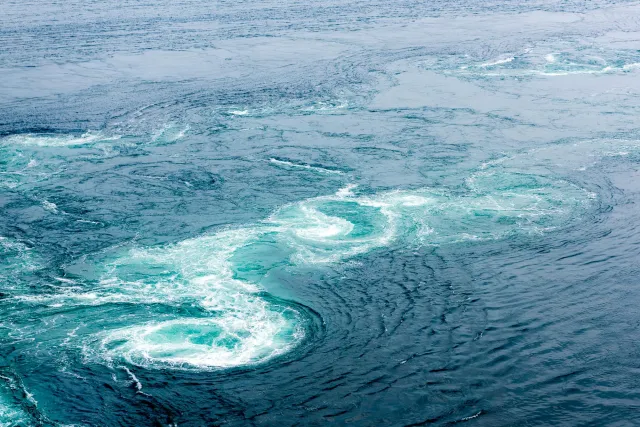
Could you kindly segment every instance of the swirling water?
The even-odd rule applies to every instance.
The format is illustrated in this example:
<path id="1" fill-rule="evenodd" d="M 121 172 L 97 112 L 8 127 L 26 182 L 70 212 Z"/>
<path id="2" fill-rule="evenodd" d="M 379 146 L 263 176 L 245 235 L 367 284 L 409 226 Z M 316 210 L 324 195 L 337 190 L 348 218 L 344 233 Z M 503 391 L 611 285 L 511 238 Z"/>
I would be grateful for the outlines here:
<path id="1" fill-rule="evenodd" d="M 640 105 L 640 3 L 607 1 L 405 2 L 201 2 L 0 2 L 0 167 L 0 425 L 311 425 L 327 423 L 362 425 L 635 425 L 640 402 L 637 384 L 640 250 L 640 137 L 636 118 Z"/>

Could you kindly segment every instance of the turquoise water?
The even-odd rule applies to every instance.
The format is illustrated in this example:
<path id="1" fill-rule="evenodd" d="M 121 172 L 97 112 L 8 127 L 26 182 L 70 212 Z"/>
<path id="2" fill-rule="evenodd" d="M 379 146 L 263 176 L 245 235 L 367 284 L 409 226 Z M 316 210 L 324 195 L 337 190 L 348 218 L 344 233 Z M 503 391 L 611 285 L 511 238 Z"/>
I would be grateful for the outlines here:
<path id="1" fill-rule="evenodd" d="M 447 425 L 464 421 L 481 425 L 634 425 L 640 399 L 635 384 L 638 262 L 640 255 L 638 219 L 640 140 L 636 120 L 640 65 L 637 28 L 640 6 L 635 2 L 550 2 L 316 3 L 178 2 L 74 4 L 7 2 L 0 18 L 0 75 L 0 416 L 0 425 L 312 425 L 328 423 L 364 425 Z"/>

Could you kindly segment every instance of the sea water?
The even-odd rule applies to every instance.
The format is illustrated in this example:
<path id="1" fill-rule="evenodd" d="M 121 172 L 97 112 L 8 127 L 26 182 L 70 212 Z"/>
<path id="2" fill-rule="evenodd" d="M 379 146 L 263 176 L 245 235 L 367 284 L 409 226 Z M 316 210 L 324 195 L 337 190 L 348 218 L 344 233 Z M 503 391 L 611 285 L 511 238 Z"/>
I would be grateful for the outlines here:
<path id="1" fill-rule="evenodd" d="M 640 87 L 639 6 L 638 2 L 360 2 L 203 2 L 179 1 L 78 3 L 4 2 L 0 10 L 0 196 L 0 425 L 291 425 L 295 424 L 416 425 L 468 422 L 480 425 L 632 425 L 640 402 L 634 377 L 640 348 L 634 343 L 638 318 L 640 134 L 636 123 Z"/>

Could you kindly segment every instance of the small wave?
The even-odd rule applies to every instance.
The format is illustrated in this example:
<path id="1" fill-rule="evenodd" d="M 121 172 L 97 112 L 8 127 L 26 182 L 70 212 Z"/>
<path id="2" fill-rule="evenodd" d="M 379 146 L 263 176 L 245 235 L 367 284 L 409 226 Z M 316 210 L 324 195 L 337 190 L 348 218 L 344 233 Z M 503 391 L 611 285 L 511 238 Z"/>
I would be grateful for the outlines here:
<path id="1" fill-rule="evenodd" d="M 480 411 L 476 413 L 476 414 L 462 418 L 460 421 L 466 422 L 476 418 L 482 415 L 483 413 L 483 411 Z"/>
<path id="2" fill-rule="evenodd" d="M 232 108 L 227 108 L 219 110 L 221 114 L 228 116 L 241 117 L 262 117 L 275 114 L 302 114 L 304 115 L 316 113 L 329 113 L 342 110 L 349 108 L 350 104 L 345 100 L 319 100 L 315 101 L 297 100 L 293 100 L 289 102 L 261 105 L 263 106 L 244 107 L 234 106 Z"/>
<path id="3" fill-rule="evenodd" d="M 190 129 L 190 125 L 183 126 L 181 127 L 174 124 L 166 124 L 159 130 L 154 133 L 151 138 L 152 142 L 159 143 L 172 143 L 184 138 L 187 133 Z"/>
<path id="4" fill-rule="evenodd" d="M 135 374 L 128 368 L 124 366 L 120 367 L 128 374 L 131 379 L 132 383 L 134 384 L 137 391 L 140 392 L 142 391 L 142 384 Z"/>
<path id="5" fill-rule="evenodd" d="M 345 101 L 331 102 L 327 102 L 319 101 L 312 104 L 301 108 L 301 111 L 309 112 L 318 111 L 331 111 L 345 109 L 349 107 L 349 103 Z"/>
<path id="6" fill-rule="evenodd" d="M 120 139 L 120 136 L 107 136 L 99 132 L 87 132 L 79 136 L 52 134 L 17 134 L 6 137 L 1 141 L 7 144 L 14 144 L 27 146 L 50 147 L 56 147 L 75 146 L 92 144 L 98 142 L 114 141 Z"/>
<path id="7" fill-rule="evenodd" d="M 290 167 L 297 168 L 301 168 L 329 174 L 344 174 L 344 172 L 337 170 L 319 166 L 302 163 L 297 163 L 285 160 L 274 158 L 270 158 L 269 161 L 273 164 Z"/>
<path id="8" fill-rule="evenodd" d="M 499 59 L 492 61 L 480 64 L 479 67 L 481 67 L 486 68 L 509 63 L 513 61 L 514 61 L 515 57 L 512 56 L 507 58 Z"/>

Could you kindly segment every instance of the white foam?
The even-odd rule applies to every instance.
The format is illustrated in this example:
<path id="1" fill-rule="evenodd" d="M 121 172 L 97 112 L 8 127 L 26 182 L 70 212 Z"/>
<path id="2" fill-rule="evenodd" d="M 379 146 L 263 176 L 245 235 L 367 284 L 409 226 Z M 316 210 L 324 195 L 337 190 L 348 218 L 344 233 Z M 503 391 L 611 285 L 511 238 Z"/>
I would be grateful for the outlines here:
<path id="1" fill-rule="evenodd" d="M 76 222 L 83 223 L 93 224 L 95 225 L 99 225 L 102 223 L 95 221 L 88 220 L 78 219 L 80 220 L 76 220 Z"/>
<path id="2" fill-rule="evenodd" d="M 434 200 L 432 199 L 417 195 L 408 194 L 401 197 L 398 201 L 402 206 L 408 206 L 412 207 L 417 206 L 422 206 L 428 204 Z"/>
<path id="3" fill-rule="evenodd" d="M 279 241 L 295 250 L 292 261 L 297 264 L 323 264 L 339 262 L 344 260 L 369 251 L 373 248 L 387 245 L 392 239 L 395 234 L 395 224 L 389 213 L 383 210 L 378 212 L 373 231 L 359 235 L 353 235 L 354 227 L 353 223 L 341 217 L 324 213 L 320 210 L 333 204 L 360 205 L 360 209 L 366 205 L 361 198 L 355 197 L 351 190 L 356 186 L 350 185 L 338 191 L 335 195 L 319 197 L 284 206 L 276 211 L 266 222 L 276 227 Z"/>
<path id="4" fill-rule="evenodd" d="M 182 127 L 178 127 L 177 125 L 170 123 L 171 124 L 166 124 L 152 135 L 152 142 L 161 142 L 170 143 L 175 142 L 183 138 L 190 129 L 189 125 Z"/>
<path id="5" fill-rule="evenodd" d="M 309 106 L 302 108 L 302 111 L 330 111 L 343 109 L 348 108 L 348 101 L 340 101 L 336 103 L 327 102 L 319 101 Z"/>
<path id="6" fill-rule="evenodd" d="M 319 211 L 312 205 L 297 205 L 299 216 L 289 217 L 283 220 L 279 219 L 275 220 L 283 227 L 278 231 L 283 232 L 287 229 L 291 229 L 294 234 L 306 240 L 320 242 L 326 242 L 327 238 L 346 237 L 353 229 L 353 224 L 347 220 L 337 217 L 325 215 Z"/>
<path id="7" fill-rule="evenodd" d="M 626 52 L 625 51 L 612 52 L 612 58 L 608 59 L 595 55 L 590 55 L 583 53 L 559 52 L 543 54 L 544 61 L 540 62 L 541 57 L 528 55 L 525 51 L 521 56 L 521 60 L 518 66 L 504 67 L 499 66 L 513 62 L 516 58 L 515 56 L 503 57 L 474 66 L 460 66 L 448 67 L 442 70 L 446 73 L 456 73 L 464 75 L 478 75 L 488 77 L 501 77 L 510 76 L 515 78 L 520 77 L 534 76 L 555 77 L 575 75 L 597 75 L 628 71 L 640 67 L 639 62 L 634 62 L 638 57 L 637 52 L 632 51 Z M 617 63 L 621 61 L 630 62 L 625 65 L 608 65 Z"/>
<path id="8" fill-rule="evenodd" d="M 250 307 L 249 311 L 228 312 L 217 318 L 186 318 L 145 324 L 111 331 L 102 337 L 100 350 L 101 356 L 111 360 L 123 357 L 129 363 L 143 367 L 204 368 L 223 368 L 260 363 L 284 353 L 297 344 L 304 335 L 303 329 L 299 327 L 292 328 L 290 320 L 279 313 L 269 309 L 266 302 L 256 300 L 257 304 Z"/>
<path id="9" fill-rule="evenodd" d="M 44 209 L 53 213 L 57 213 L 58 212 L 56 204 L 48 201 L 46 200 L 45 199 L 42 203 Z"/>
<path id="10" fill-rule="evenodd" d="M 125 366 L 121 366 L 122 369 L 128 374 L 136 388 L 137 391 L 140 392 L 142 391 L 142 384 L 139 380 L 131 370 Z"/>
<path id="11" fill-rule="evenodd" d="M 482 411 L 479 411 L 479 412 L 473 415 L 462 418 L 461 421 L 469 421 L 482 415 Z"/>
<path id="12" fill-rule="evenodd" d="M 264 233 L 269 232 L 268 226 L 225 230 L 211 235 L 188 240 L 168 247 L 130 250 L 128 254 L 107 265 L 108 271 L 97 294 L 83 293 L 73 295 L 77 302 L 82 295 L 87 304 L 112 302 L 118 300 L 140 303 L 180 304 L 187 302 L 198 305 L 209 314 L 199 318 L 183 318 L 150 322 L 101 333 L 85 345 L 85 355 L 111 362 L 120 359 L 139 366 L 208 369 L 217 369 L 263 362 L 287 351 L 305 337 L 301 316 L 296 310 L 269 302 L 257 294 L 261 289 L 256 284 L 235 278 L 230 259 L 236 250 L 253 242 Z M 148 269 L 151 275 L 143 275 Z"/>
<path id="13" fill-rule="evenodd" d="M 350 197 L 354 195 L 353 191 L 356 187 L 357 189 L 357 184 L 347 184 L 346 186 L 340 189 L 336 192 L 336 196 L 340 198 Z"/>
<path id="14" fill-rule="evenodd" d="M 334 174 L 343 174 L 343 172 L 310 165 L 290 162 L 273 158 L 270 158 L 269 161 L 274 164 L 291 167 L 307 169 L 325 173 Z"/>
<path id="15" fill-rule="evenodd" d="M 506 58 L 499 59 L 481 64 L 478 66 L 485 68 L 508 63 L 512 62 L 515 58 L 514 56 Z"/>
<path id="16" fill-rule="evenodd" d="M 297 236 L 307 240 L 326 242 L 326 239 L 340 237 L 348 235 L 353 229 L 354 225 L 350 222 L 338 217 L 330 217 L 321 213 L 314 209 L 304 208 L 305 216 L 309 221 L 302 226 L 294 231 Z"/>
<path id="17" fill-rule="evenodd" d="M 99 132 L 93 132 L 89 131 L 79 136 L 67 135 L 41 134 L 20 134 L 8 136 L 1 141 L 8 144 L 16 144 L 28 146 L 51 147 L 59 147 L 85 145 L 100 142 L 112 141 L 120 139 L 120 136 L 106 136 Z"/>

